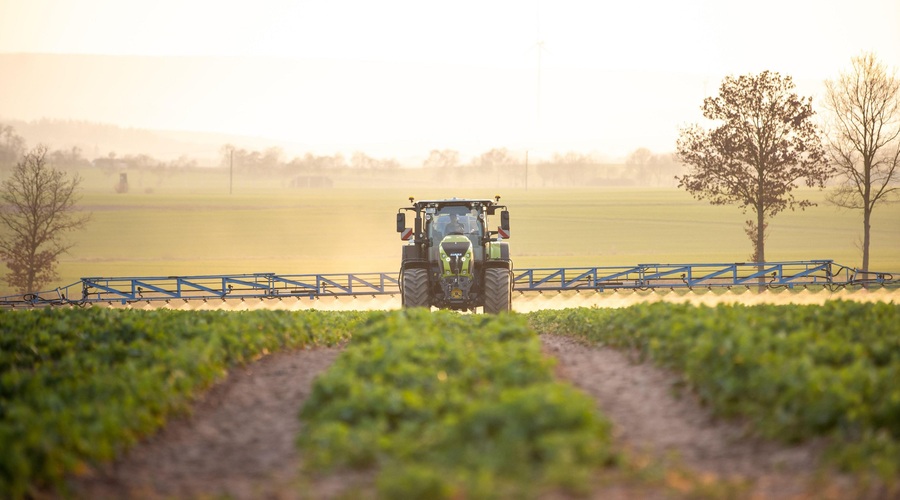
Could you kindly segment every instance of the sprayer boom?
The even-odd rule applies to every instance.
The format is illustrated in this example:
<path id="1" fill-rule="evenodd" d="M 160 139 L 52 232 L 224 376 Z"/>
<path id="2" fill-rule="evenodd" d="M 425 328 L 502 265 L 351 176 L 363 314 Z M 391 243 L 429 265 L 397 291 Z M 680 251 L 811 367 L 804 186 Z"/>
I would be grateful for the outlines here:
<path id="1" fill-rule="evenodd" d="M 314 300 L 329 297 L 396 295 L 401 293 L 397 273 L 352 273 L 283 275 L 272 273 L 246 274 L 151 277 L 88 277 L 70 285 L 46 292 L 0 297 L 0 307 L 60 305 L 85 305 L 95 303 L 124 304 L 145 302 L 200 301 L 297 298 Z M 848 286 L 894 286 L 900 284 L 900 273 L 866 272 L 839 265 L 830 260 L 751 263 L 640 264 L 636 266 L 618 267 L 545 268 L 514 270 L 512 288 L 518 295 L 554 291 L 670 290 L 681 289 L 743 288 L 768 288 L 824 287 L 832 290 Z"/>

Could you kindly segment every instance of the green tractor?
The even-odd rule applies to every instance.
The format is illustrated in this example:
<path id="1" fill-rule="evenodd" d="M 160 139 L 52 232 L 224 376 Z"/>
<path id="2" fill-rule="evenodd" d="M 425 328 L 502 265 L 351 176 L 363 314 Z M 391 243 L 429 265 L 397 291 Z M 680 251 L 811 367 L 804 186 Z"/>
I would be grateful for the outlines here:
<path id="1" fill-rule="evenodd" d="M 411 207 L 401 207 L 397 214 L 397 230 L 408 244 L 402 247 L 402 260 L 399 277 L 403 307 L 434 307 L 464 311 L 473 311 L 482 306 L 484 313 L 494 314 L 511 310 L 513 277 L 508 245 L 504 240 L 509 238 L 509 212 L 499 202 L 500 196 L 493 199 L 456 199 L 416 201 L 410 196 Z M 500 208 L 500 225 L 496 231 L 489 230 L 488 217 L 493 216 Z M 406 226 L 406 211 L 415 213 L 414 229 Z"/>

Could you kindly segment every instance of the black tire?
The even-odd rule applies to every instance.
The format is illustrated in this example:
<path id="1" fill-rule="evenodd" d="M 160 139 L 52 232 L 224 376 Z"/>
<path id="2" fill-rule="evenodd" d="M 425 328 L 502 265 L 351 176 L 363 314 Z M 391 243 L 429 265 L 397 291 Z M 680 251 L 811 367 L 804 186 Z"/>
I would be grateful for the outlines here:
<path id="1" fill-rule="evenodd" d="M 402 304 L 404 308 L 423 307 L 430 307 L 430 301 L 428 281 L 428 273 L 426 269 L 418 268 L 406 269 L 402 274 Z"/>
<path id="2" fill-rule="evenodd" d="M 489 314 L 497 314 L 503 312 L 507 312 L 511 310 L 511 274 L 509 270 L 504 268 L 489 268 L 485 270 L 484 291 L 485 300 L 484 303 L 484 313 Z"/>

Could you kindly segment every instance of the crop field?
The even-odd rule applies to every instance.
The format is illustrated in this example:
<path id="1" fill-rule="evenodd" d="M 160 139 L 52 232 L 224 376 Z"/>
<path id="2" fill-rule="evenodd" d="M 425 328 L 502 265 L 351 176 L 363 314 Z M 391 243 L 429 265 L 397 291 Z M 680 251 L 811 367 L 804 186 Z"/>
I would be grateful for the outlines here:
<path id="1" fill-rule="evenodd" d="M 50 309 L 30 311 L 0 311 L 0 450 L 0 498 L 22 498 L 34 484 L 51 485 L 61 490 L 65 474 L 82 468 L 89 462 L 110 460 L 139 439 L 157 430 L 171 413 L 186 410 L 195 392 L 224 377 L 231 366 L 252 361 L 271 351 L 332 345 L 349 338 L 359 313 L 307 313 L 301 316 L 275 312 L 258 312 L 249 317 L 220 312 L 132 312 L 93 308 L 83 310 Z"/>
<path id="2" fill-rule="evenodd" d="M 411 194 L 420 199 L 460 196 L 488 198 L 500 193 L 512 216 L 511 254 L 516 268 L 548 267 L 621 266 L 652 263 L 745 262 L 752 250 L 744 231 L 745 216 L 735 207 L 712 206 L 676 189 L 502 190 L 464 193 L 430 188 L 415 190 L 377 189 L 290 189 L 283 186 L 244 186 L 229 196 L 218 178 L 210 187 L 195 175 L 196 190 L 174 188 L 114 194 L 95 179 L 83 195 L 82 208 L 94 214 L 86 229 L 71 236 L 74 248 L 59 261 L 60 278 L 48 288 L 65 286 L 89 276 L 158 276 L 249 273 L 307 274 L 341 272 L 392 272 L 398 268 L 400 239 L 394 229 L 394 215 Z M 828 259 L 851 267 L 860 265 L 861 214 L 827 205 L 821 192 L 800 192 L 820 204 L 807 210 L 779 214 L 770 224 L 766 255 L 768 261 Z M 870 269 L 900 273 L 900 204 L 879 206 L 874 215 Z M 13 293 L 2 283 L 0 294 Z"/>
<path id="3" fill-rule="evenodd" d="M 481 498 L 587 494 L 622 480 L 632 489 L 732 497 L 731 479 L 688 470 L 689 486 L 616 444 L 614 426 L 598 403 L 563 380 L 540 335 L 553 333 L 576 340 L 585 350 L 613 348 L 671 372 L 719 418 L 747 421 L 751 435 L 792 446 L 824 443 L 820 468 L 838 471 L 865 492 L 897 494 L 900 475 L 900 398 L 895 381 L 900 379 L 900 312 L 896 291 L 829 292 L 780 290 L 768 294 L 647 292 L 591 294 L 565 293 L 515 297 L 512 314 L 490 317 L 443 312 L 399 311 L 399 297 L 233 303 L 123 308 L 0 310 L 0 481 L 0 497 L 22 498 L 60 491 L 164 429 L 171 418 L 189 412 L 197 397 L 238 369 L 270 354 L 341 345 L 337 361 L 318 376 L 299 414 L 304 432 L 285 436 L 305 458 L 304 481 L 363 470 L 369 480 L 363 490 L 382 497 Z M 279 273 L 390 272 L 398 268 L 400 240 L 394 229 L 394 214 L 412 194 L 419 199 L 502 195 L 512 215 L 512 257 L 517 268 L 746 261 L 750 250 L 739 209 L 711 206 L 675 189 L 626 189 L 508 190 L 463 193 L 425 188 L 418 190 L 338 188 L 317 190 L 290 189 L 270 179 L 244 180 L 231 196 L 221 175 L 207 179 L 197 174 L 124 194 L 111 194 L 106 178 L 88 178 L 81 206 L 94 215 L 86 230 L 71 236 L 76 245 L 60 262 L 60 287 L 89 276 L 160 276 L 272 272 Z M 848 266 L 859 265 L 860 214 L 827 206 L 821 192 L 800 192 L 820 204 L 804 211 L 782 213 L 771 221 L 766 260 L 830 259 Z M 871 269 L 900 273 L 900 204 L 879 207 L 873 220 Z M 135 187 L 156 181 L 133 178 Z"/>
<path id="4" fill-rule="evenodd" d="M 798 442 L 826 435 L 832 439 L 832 457 L 846 470 L 876 470 L 886 477 L 900 479 L 900 388 L 896 383 L 900 376 L 900 305 L 883 303 L 865 305 L 852 302 L 833 301 L 820 306 L 723 306 L 699 309 L 690 305 L 655 304 L 618 310 L 580 309 L 535 312 L 529 317 L 538 331 L 560 331 L 600 343 L 638 352 L 642 357 L 683 374 L 685 382 L 721 415 L 746 418 L 761 435 L 790 442 Z"/>
<path id="5" fill-rule="evenodd" d="M 194 311 L 87 309 L 0 310 L 0 497 L 16 498 L 68 491 L 94 468 L 119 457 L 155 433 L 173 416 L 185 412 L 199 394 L 234 370 L 269 354 L 343 344 L 339 358 L 317 378 L 301 409 L 289 416 L 305 423 L 297 435 L 284 435 L 305 458 L 303 467 L 293 472 L 311 478 L 340 477 L 348 471 L 370 471 L 365 496 L 425 498 L 512 498 L 596 494 L 611 487 L 695 497 L 752 496 L 753 485 L 729 483 L 729 478 L 694 474 L 679 469 L 657 472 L 613 439 L 614 429 L 604 412 L 588 395 L 559 380 L 557 361 L 542 351 L 540 334 L 553 333 L 586 342 L 586 350 L 608 345 L 671 371 L 720 418 L 746 421 L 751 434 L 793 446 L 811 442 L 825 443 L 818 467 L 839 472 L 854 486 L 843 493 L 894 495 L 900 485 L 900 351 L 900 304 L 832 301 L 823 306 L 696 306 L 680 304 L 643 304 L 621 309 L 573 309 L 493 316 L 414 310 L 383 312 Z M 688 485 L 677 477 L 700 478 Z"/>

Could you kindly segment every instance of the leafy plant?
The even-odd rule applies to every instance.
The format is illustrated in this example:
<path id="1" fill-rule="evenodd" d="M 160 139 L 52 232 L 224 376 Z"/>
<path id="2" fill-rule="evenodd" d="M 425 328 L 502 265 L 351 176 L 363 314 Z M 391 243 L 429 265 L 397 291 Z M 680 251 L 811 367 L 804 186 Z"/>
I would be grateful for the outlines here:
<path id="1" fill-rule="evenodd" d="M 382 496 L 434 498 L 461 496 L 489 497 L 508 492 L 524 493 L 543 486 L 576 489 L 585 487 L 591 469 L 617 460 L 610 448 L 610 425 L 596 412 L 594 401 L 569 386 L 553 381 L 551 360 L 542 356 L 539 340 L 520 315 L 480 316 L 412 309 L 372 318 L 327 372 L 319 377 L 301 413 L 305 429 L 299 440 L 310 465 L 317 468 L 348 467 L 379 467 L 378 486 Z"/>
<path id="2" fill-rule="evenodd" d="M 835 444 L 831 454 L 844 469 L 861 471 L 872 467 L 885 478 L 896 478 L 900 472 L 900 337 L 900 304 L 830 301 L 821 306 L 721 305 L 714 308 L 662 303 L 639 305 L 624 309 L 577 309 L 534 312 L 528 318 L 537 331 L 556 332 L 637 351 L 655 363 L 678 370 L 697 393 L 721 415 L 748 417 L 760 434 L 790 442 L 804 441 L 817 436 L 829 436 Z"/>
<path id="3" fill-rule="evenodd" d="M 355 324 L 367 315 L 360 313 L 340 313 L 259 311 L 238 313 L 219 311 L 188 312 L 160 310 L 144 311 L 90 308 L 86 309 L 43 309 L 23 311 L 0 310 L 0 451 L 0 498 L 20 498 L 47 484 L 62 489 L 64 475 L 87 463 L 112 459 L 124 449 L 161 427 L 170 413 L 186 410 L 196 392 L 224 376 L 229 368 L 276 350 L 335 344 L 349 338 Z"/>

